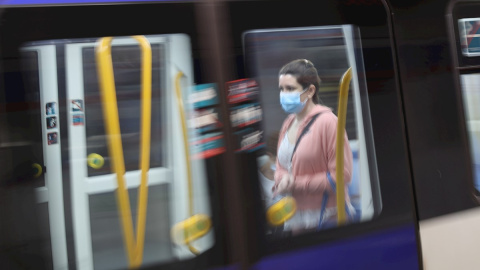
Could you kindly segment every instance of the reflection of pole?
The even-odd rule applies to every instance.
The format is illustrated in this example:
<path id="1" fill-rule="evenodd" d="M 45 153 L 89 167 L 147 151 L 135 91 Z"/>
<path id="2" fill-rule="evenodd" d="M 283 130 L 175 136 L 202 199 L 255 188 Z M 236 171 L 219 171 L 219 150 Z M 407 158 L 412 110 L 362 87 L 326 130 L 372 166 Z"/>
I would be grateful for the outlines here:
<path id="1" fill-rule="evenodd" d="M 337 211 L 338 225 L 346 223 L 345 202 L 345 195 L 344 172 L 344 139 L 347 107 L 348 99 L 349 85 L 352 78 L 352 68 L 350 67 L 344 74 L 341 80 L 339 92 L 338 107 L 338 120 L 337 125 L 336 148 L 336 185 Z"/>

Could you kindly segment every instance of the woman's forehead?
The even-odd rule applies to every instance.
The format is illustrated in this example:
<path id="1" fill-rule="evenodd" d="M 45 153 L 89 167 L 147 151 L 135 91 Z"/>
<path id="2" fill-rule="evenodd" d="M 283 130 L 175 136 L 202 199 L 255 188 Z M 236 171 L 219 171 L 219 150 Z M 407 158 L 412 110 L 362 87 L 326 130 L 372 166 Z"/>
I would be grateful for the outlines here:
<path id="1" fill-rule="evenodd" d="M 283 74 L 279 76 L 279 84 L 298 84 L 297 78 L 294 76 L 290 74 Z"/>

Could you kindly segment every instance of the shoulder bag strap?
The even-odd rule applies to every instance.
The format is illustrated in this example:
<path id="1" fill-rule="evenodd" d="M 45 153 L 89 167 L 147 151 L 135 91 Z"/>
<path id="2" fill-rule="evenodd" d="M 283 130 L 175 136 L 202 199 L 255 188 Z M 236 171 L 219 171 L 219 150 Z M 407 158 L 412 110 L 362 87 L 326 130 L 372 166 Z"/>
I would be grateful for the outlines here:
<path id="1" fill-rule="evenodd" d="M 303 137 L 308 131 L 311 126 L 316 119 L 321 113 L 318 113 L 313 116 L 312 117 L 309 122 L 302 131 L 302 132 L 298 138 L 293 150 L 291 158 L 291 162 L 293 160 L 293 156 L 298 146 L 300 141 Z"/>

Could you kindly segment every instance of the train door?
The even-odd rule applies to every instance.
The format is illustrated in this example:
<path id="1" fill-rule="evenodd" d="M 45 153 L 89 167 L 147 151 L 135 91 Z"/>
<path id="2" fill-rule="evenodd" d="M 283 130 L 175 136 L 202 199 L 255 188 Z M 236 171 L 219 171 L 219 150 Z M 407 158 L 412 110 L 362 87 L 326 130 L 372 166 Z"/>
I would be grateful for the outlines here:
<path id="1" fill-rule="evenodd" d="M 125 250 L 125 245 L 122 240 L 127 232 L 119 227 L 118 219 L 123 218 L 115 213 L 118 207 L 115 192 L 119 187 L 113 168 L 113 159 L 107 148 L 109 137 L 116 135 L 107 133 L 104 124 L 103 106 L 96 67 L 95 48 L 100 45 L 93 39 L 89 41 L 79 41 L 56 44 L 64 53 L 57 56 L 65 61 L 66 95 L 63 113 L 60 115 L 55 65 L 57 57 L 55 45 L 24 46 L 24 52 L 36 52 L 39 56 L 40 82 L 46 83 L 40 87 L 40 101 L 44 121 L 43 130 L 45 167 L 49 169 L 46 178 L 50 205 L 56 205 L 57 209 L 50 209 L 50 228 L 55 269 L 65 268 L 67 260 L 63 211 L 62 173 L 60 147 L 68 148 L 70 192 L 76 264 L 79 269 L 107 269 L 127 267 L 125 259 L 112 262 L 111 257 L 121 257 Z M 205 183 L 205 170 L 200 160 L 192 161 L 190 170 L 195 177 L 195 182 L 192 187 L 194 194 L 189 190 L 186 172 L 190 157 L 180 150 L 185 147 L 182 137 L 185 132 L 178 123 L 182 123 L 174 91 L 166 91 L 166 89 L 184 88 L 182 99 L 187 100 L 189 88 L 193 77 L 189 55 L 190 47 L 188 37 L 183 35 L 167 35 L 147 38 L 152 54 L 152 103 L 151 124 L 150 167 L 148 171 L 148 189 L 147 219 L 146 225 L 143 264 L 150 264 L 167 259 L 192 257 L 192 252 L 181 248 L 172 248 L 171 243 L 163 241 L 169 238 L 170 228 L 189 217 L 189 200 L 194 200 L 195 211 L 210 216 L 208 193 Z M 129 192 L 132 223 L 136 229 L 141 223 L 136 219 L 140 210 L 140 200 L 135 191 L 140 187 L 141 173 L 138 167 L 140 163 L 140 143 L 143 132 L 140 128 L 142 106 L 139 89 L 142 57 L 139 46 L 133 38 L 115 38 L 112 43 L 112 59 L 121 133 L 121 141 L 125 162 L 125 184 Z M 211 233 L 194 244 L 200 252 L 211 247 L 213 239 Z M 68 125 L 68 136 L 60 136 L 60 121 Z M 67 117 L 66 121 L 61 121 L 60 117 Z M 186 111 L 191 105 L 187 101 Z"/>
<path id="2" fill-rule="evenodd" d="M 36 190 L 38 207 L 48 209 L 37 212 L 46 228 L 48 237 L 42 245 L 47 246 L 45 268 L 62 269 L 119 269 L 133 267 L 152 267 L 194 269 L 201 267 L 220 267 L 237 259 L 226 257 L 230 251 L 224 248 L 224 219 L 221 193 L 225 165 L 222 128 L 215 117 L 220 102 L 216 79 L 207 71 L 200 72 L 199 65 L 206 65 L 205 60 L 199 60 L 199 37 L 195 27 L 195 3 L 170 3 L 166 5 L 158 4 L 32 8 L 5 9 L 1 19 L 6 23 L 0 29 L 1 40 L 2 68 L 9 59 L 11 73 L 3 73 L 2 91 L 10 108 L 20 104 L 19 108 L 33 124 L 24 125 L 24 134 L 42 142 L 36 168 L 39 178 L 45 179 L 45 186 Z M 77 10 L 82 9 L 91 16 L 104 18 L 105 13 L 114 11 L 115 16 L 103 19 L 104 24 L 97 25 L 98 21 L 84 20 L 92 26 L 66 30 L 58 24 L 50 25 L 51 22 L 74 21 L 85 19 Z M 31 25 L 22 30 L 24 34 L 12 39 L 5 38 L 23 26 L 19 21 L 28 16 L 43 30 L 38 31 Z M 113 98 L 102 99 L 103 88 L 112 93 L 112 88 L 100 86 L 108 80 L 113 80 Z M 109 54 L 97 54 L 100 43 L 109 40 Z M 119 155 L 112 153 L 112 138 L 119 139 L 113 149 L 123 151 L 123 161 L 117 164 Z M 149 57 L 150 83 L 143 83 L 142 75 Z M 112 118 L 112 113 L 103 110 L 111 104 L 118 111 L 118 119 Z M 143 95 L 146 84 L 151 86 L 151 96 L 145 101 Z M 146 146 L 150 153 L 145 155 L 142 145 L 146 133 L 150 138 Z M 128 15 L 143 20 L 141 25 L 125 20 Z M 119 132 L 108 131 L 105 127 L 116 122 Z M 112 66 L 112 77 L 98 75 Z M 30 141 L 24 144 L 27 150 L 39 148 Z M 145 103 L 151 103 L 151 112 L 144 115 Z M 6 118 L 18 119 L 14 113 L 7 111 Z M 182 19 L 176 18 L 177 11 L 185 15 Z M 132 36 L 140 32 L 149 33 L 144 36 Z M 120 163 L 124 166 L 125 171 L 117 170 Z M 14 125 L 7 123 L 7 127 L 13 131 Z M 100 63 L 98 57 L 108 60 Z M 150 165 L 141 165 L 146 159 Z M 14 222 L 23 223 L 22 217 Z M 202 76 L 211 76 L 208 81 Z M 147 114 L 152 119 L 144 120 Z M 143 48 L 147 42 L 149 49 Z"/>

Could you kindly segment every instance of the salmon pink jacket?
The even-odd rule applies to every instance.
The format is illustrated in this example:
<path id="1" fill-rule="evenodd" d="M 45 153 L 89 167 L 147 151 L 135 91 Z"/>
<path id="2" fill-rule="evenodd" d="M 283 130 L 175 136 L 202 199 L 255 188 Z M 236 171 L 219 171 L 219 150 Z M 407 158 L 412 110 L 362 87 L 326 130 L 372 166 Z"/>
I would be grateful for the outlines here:
<path id="1" fill-rule="evenodd" d="M 296 201 L 298 210 L 312 210 L 316 209 L 320 210 L 323 196 L 326 190 L 329 194 L 327 207 L 336 207 L 336 196 L 327 178 L 327 171 L 336 182 L 336 142 L 337 118 L 330 108 L 320 105 L 316 105 L 302 121 L 299 126 L 295 142 L 311 119 L 316 114 L 321 113 L 310 127 L 308 132 L 302 138 L 293 155 L 291 172 L 294 178 L 292 194 Z M 346 133 L 344 139 L 344 169 L 345 197 L 347 202 L 349 202 L 348 193 L 348 185 L 351 181 L 352 171 L 352 154 Z M 280 131 L 278 145 L 278 149 L 280 149 L 280 144 L 292 122 L 295 118 L 295 114 L 290 114 L 285 120 Z M 288 173 L 288 169 L 281 166 L 277 158 L 275 177 L 275 189 L 284 175 Z"/>

